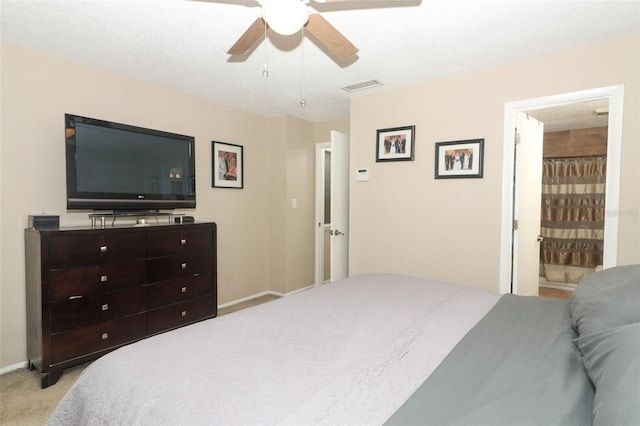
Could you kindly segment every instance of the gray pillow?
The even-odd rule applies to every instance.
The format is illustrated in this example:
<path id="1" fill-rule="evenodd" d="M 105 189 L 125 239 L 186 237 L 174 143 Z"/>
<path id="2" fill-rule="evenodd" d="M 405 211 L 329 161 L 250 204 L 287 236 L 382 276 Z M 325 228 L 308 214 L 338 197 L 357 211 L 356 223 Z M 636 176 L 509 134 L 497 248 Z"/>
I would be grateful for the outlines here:
<path id="1" fill-rule="evenodd" d="M 604 425 L 610 426 L 619 425 L 640 425 L 640 321 L 594 334 L 578 337 L 575 341 L 583 356 L 583 361 L 589 376 L 595 387 L 595 395 L 593 413 L 593 426 Z"/>
<path id="2" fill-rule="evenodd" d="M 579 283 L 570 302 L 570 307 L 572 326 L 580 336 L 603 331 L 615 327 L 640 321 L 640 265 L 629 265 L 610 268 L 587 276 Z"/>

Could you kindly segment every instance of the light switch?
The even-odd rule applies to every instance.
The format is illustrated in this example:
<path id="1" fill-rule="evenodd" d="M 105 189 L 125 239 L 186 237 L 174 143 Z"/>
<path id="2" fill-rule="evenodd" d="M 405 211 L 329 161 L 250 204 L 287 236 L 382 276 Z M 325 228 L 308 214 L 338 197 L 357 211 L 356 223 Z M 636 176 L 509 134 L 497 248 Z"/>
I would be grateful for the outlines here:
<path id="1" fill-rule="evenodd" d="M 297 199 L 293 198 L 292 200 L 291 198 L 291 207 L 292 209 L 296 209 L 297 207 Z"/>

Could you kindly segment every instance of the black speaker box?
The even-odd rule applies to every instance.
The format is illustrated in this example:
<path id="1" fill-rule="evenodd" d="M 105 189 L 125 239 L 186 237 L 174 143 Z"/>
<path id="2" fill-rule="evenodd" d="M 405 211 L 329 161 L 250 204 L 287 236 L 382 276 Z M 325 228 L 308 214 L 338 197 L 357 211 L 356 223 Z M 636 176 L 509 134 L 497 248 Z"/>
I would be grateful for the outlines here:
<path id="1" fill-rule="evenodd" d="M 192 216 L 177 216 L 179 217 L 175 217 L 175 222 L 178 223 L 193 223 L 195 222 L 195 218 Z"/>
<path id="2" fill-rule="evenodd" d="M 55 229 L 59 228 L 59 215 L 46 215 L 28 215 L 28 227 L 38 229 Z"/>

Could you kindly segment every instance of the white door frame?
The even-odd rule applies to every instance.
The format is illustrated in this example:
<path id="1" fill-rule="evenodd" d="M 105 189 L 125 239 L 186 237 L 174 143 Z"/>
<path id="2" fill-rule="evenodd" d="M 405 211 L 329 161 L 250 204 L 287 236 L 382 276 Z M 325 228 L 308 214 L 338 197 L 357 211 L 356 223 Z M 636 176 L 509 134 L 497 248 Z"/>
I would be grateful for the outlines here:
<path id="1" fill-rule="evenodd" d="M 618 225 L 620 174 L 624 89 L 624 84 L 600 88 L 551 96 L 523 100 L 505 103 L 504 113 L 503 161 L 500 261 L 499 286 L 500 293 L 509 293 L 511 289 L 511 274 L 513 203 L 513 187 L 514 159 L 513 152 L 515 121 L 515 113 L 521 111 L 527 111 L 565 104 L 603 98 L 609 98 L 609 112 L 607 158 L 606 192 L 605 199 L 606 209 L 605 213 L 604 250 L 603 268 L 617 266 Z"/>
<path id="2" fill-rule="evenodd" d="M 331 149 L 331 142 L 322 143 L 316 144 L 316 162 L 315 195 L 315 220 L 314 224 L 315 228 L 315 286 L 321 285 L 324 281 L 324 235 L 325 231 L 324 218 L 324 202 L 325 190 L 324 179 L 325 167 L 324 152 Z"/>

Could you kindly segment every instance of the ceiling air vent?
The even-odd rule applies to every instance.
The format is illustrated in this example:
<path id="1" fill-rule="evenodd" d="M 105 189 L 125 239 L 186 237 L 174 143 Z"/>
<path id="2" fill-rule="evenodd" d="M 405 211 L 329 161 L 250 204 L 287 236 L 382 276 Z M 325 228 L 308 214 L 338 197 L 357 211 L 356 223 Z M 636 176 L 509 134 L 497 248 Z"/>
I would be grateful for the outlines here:
<path id="1" fill-rule="evenodd" d="M 383 84 L 376 80 L 372 80 L 364 82 L 344 87 L 342 89 L 350 93 L 369 89 L 380 86 Z"/>

